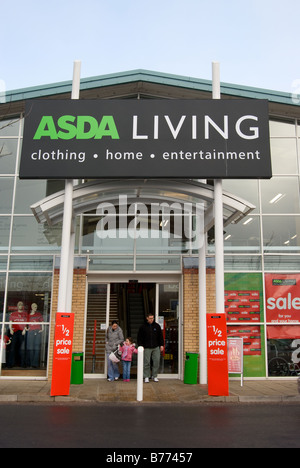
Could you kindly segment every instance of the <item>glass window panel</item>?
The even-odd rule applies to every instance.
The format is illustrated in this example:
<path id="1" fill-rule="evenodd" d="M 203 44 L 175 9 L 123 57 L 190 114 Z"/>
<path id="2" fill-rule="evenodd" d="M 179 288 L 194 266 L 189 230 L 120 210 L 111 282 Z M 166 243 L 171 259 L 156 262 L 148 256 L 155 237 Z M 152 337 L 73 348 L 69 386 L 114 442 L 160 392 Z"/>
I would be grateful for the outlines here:
<path id="1" fill-rule="evenodd" d="M 33 322 L 27 322 L 25 334 L 22 336 L 22 331 L 17 329 L 24 326 L 25 325 L 13 323 L 15 324 L 6 323 L 4 326 L 4 332 L 7 340 L 9 340 L 9 344 L 4 347 L 2 355 L 2 370 L 1 375 L 4 377 L 16 376 L 23 377 L 46 377 L 47 373 L 48 350 L 49 336 L 49 325 L 47 324 L 38 322 L 39 316 L 37 311 Z M 10 330 L 12 327 L 18 330 L 11 335 Z M 30 316 L 25 315 L 30 319 Z"/>
<path id="2" fill-rule="evenodd" d="M 12 210 L 12 200 L 13 194 L 14 178 L 10 177 L 12 178 L 1 177 L 0 180 L 0 214 L 10 214 Z"/>
<path id="3" fill-rule="evenodd" d="M 0 251 L 1 253 L 6 252 L 8 252 L 9 240 L 11 217 L 0 216 Z"/>
<path id="4" fill-rule="evenodd" d="M 6 278 L 6 274 L 4 273 L 0 273 L 0 327 L 2 322 L 4 318 L 4 312 L 3 307 L 4 309 L 4 297 Z"/>
<path id="5" fill-rule="evenodd" d="M 271 147 L 272 167 L 273 174 L 297 174 L 298 172 L 297 152 L 296 143 L 296 139 L 288 139 L 282 138 L 278 139 L 270 138 Z"/>
<path id="6" fill-rule="evenodd" d="M 280 213 L 282 214 L 295 213 L 300 213 L 299 196 L 299 181 L 298 177 L 274 177 L 270 180 L 261 180 L 262 213 Z"/>
<path id="7" fill-rule="evenodd" d="M 136 256 L 136 270 L 139 271 L 181 271 L 181 256 L 170 256 L 166 257 L 151 255 L 147 256 Z"/>
<path id="8" fill-rule="evenodd" d="M 263 236 L 264 252 L 300 252 L 300 216 L 263 216 Z"/>
<path id="9" fill-rule="evenodd" d="M 45 323 L 49 321 L 50 308 L 51 302 L 52 278 L 52 273 L 10 273 L 8 278 L 7 297 L 7 311 L 15 307 L 18 301 L 22 301 L 29 312 L 31 310 L 29 306 L 33 302 L 38 303 L 39 309 L 43 316 Z"/>
<path id="10" fill-rule="evenodd" d="M 17 149 L 18 139 L 0 139 L 0 174 L 14 174 L 15 172 Z"/>
<path id="11" fill-rule="evenodd" d="M 249 202 L 253 204 L 256 208 L 253 213 L 259 212 L 259 200 L 258 181 L 254 180 L 223 180 L 223 187 L 224 191 L 227 191 L 236 195 Z"/>
<path id="12" fill-rule="evenodd" d="M 195 220 L 190 215 L 178 214 L 173 214 L 166 212 L 162 214 L 153 214 L 149 215 L 144 224 L 138 222 L 136 232 L 136 251 L 139 253 L 160 253 L 164 254 L 181 252 L 186 253 L 189 249 L 198 248 L 199 246 L 198 238 L 194 234 L 197 230 L 193 224 Z"/>
<path id="13" fill-rule="evenodd" d="M 257 325 L 245 325 L 239 326 L 238 324 L 234 325 L 230 324 L 227 328 L 228 337 L 237 338 L 243 338 L 244 350 L 243 354 L 244 356 L 244 377 L 266 377 L 265 358 L 265 348 L 264 327 Z"/>
<path id="14" fill-rule="evenodd" d="M 33 181 L 31 180 L 22 180 L 18 179 L 17 181 L 16 192 L 15 213 L 20 214 L 32 214 L 30 206 L 40 200 L 52 194 L 64 189 L 64 181 L 60 181 L 52 180 L 54 181 L 38 180 Z"/>
<path id="15" fill-rule="evenodd" d="M 239 252 L 250 253 L 255 252 L 259 252 L 261 244 L 260 239 L 260 220 L 258 216 L 254 216 L 248 215 L 245 219 L 241 221 L 237 224 L 230 224 L 224 228 L 225 233 L 224 236 L 224 249 L 225 253 L 232 252 L 232 253 Z"/>
<path id="16" fill-rule="evenodd" d="M 8 260 L 7 256 L 0 256 L 0 270 L 6 270 L 7 268 L 7 260 Z"/>
<path id="17" fill-rule="evenodd" d="M 2 367 L 2 376 L 20 375 L 21 376 L 38 376 L 42 377 L 46 376 L 48 350 L 49 336 L 49 324 L 51 301 L 52 274 L 16 273 L 10 273 L 8 279 L 6 312 L 5 317 L 5 334 L 10 338 L 11 342 L 7 348 L 5 358 L 6 362 Z"/>
<path id="18" fill-rule="evenodd" d="M 227 322 L 236 324 L 241 322 L 248 323 L 255 323 L 262 322 L 264 318 L 263 288 L 262 277 L 262 273 L 227 273 L 225 276 L 225 309 L 227 316 Z"/>
<path id="19" fill-rule="evenodd" d="M 260 271 L 262 268 L 262 261 L 261 256 L 257 255 L 224 255 L 224 267 L 226 271 L 239 271 L 243 270 L 250 271 Z"/>
<path id="20" fill-rule="evenodd" d="M 51 301 L 52 279 L 52 273 L 47 273 L 43 274 L 39 273 L 10 273 L 8 278 L 6 318 L 6 321 L 9 321 L 9 315 L 17 309 L 17 305 L 20 300 L 23 304 L 24 310 L 28 313 L 30 312 L 32 303 L 37 303 L 39 312 L 42 314 L 44 322 L 49 322 Z"/>
<path id="21" fill-rule="evenodd" d="M 1 120 L 0 123 L 0 136 L 16 136 L 16 138 L 19 134 L 19 126 L 21 119 L 17 117 L 13 119 Z"/>
<path id="22" fill-rule="evenodd" d="M 296 126 L 294 121 L 289 122 L 285 121 L 275 120 L 270 120 L 269 124 L 270 130 L 270 136 L 273 137 L 295 137 Z"/>
<path id="23" fill-rule="evenodd" d="M 10 256 L 10 270 L 17 270 L 21 271 L 21 270 L 44 271 L 52 271 L 53 267 L 53 257 L 51 256 L 46 257 L 40 256 L 32 256 L 28 257 L 24 256 Z"/>
<path id="24" fill-rule="evenodd" d="M 299 349 L 299 327 L 288 327 L 281 326 L 279 327 L 267 327 L 269 337 L 269 329 L 278 329 L 278 339 L 274 339 L 272 338 L 267 340 L 268 358 L 268 377 L 295 377 L 300 375 L 300 365 L 297 358 Z M 295 338 L 285 338 L 285 329 L 289 329 L 289 332 L 293 333 L 293 328 L 295 329 Z M 281 331 L 283 338 L 279 339 Z"/>
<path id="25" fill-rule="evenodd" d="M 46 252 L 59 252 L 61 244 L 61 233 L 62 231 L 61 224 L 51 227 L 45 224 L 38 224 L 34 217 L 19 216 L 14 218 L 12 238 L 12 252 L 39 252 L 37 251 Z"/>
<path id="26" fill-rule="evenodd" d="M 295 271 L 299 270 L 300 260 L 300 255 L 296 255 L 292 254 L 294 255 L 265 255 L 264 258 L 264 264 L 265 270 L 270 271 L 278 270 L 283 271 L 289 270 L 290 271 Z"/>
<path id="27" fill-rule="evenodd" d="M 132 253 L 134 249 L 134 239 L 129 235 L 127 227 L 132 220 L 131 217 L 124 217 L 124 227 L 122 227 L 123 217 L 107 216 L 93 216 L 89 217 L 84 215 L 83 220 L 82 248 L 82 252 L 93 253 Z"/>
<path id="28" fill-rule="evenodd" d="M 189 242 L 185 241 L 181 238 L 177 238 L 171 234 L 169 239 L 163 237 L 160 231 L 159 236 L 159 238 L 151 238 L 149 233 L 149 238 L 145 237 L 145 238 L 139 237 L 141 238 L 136 239 L 136 250 L 139 254 L 144 253 L 165 254 L 180 253 L 178 252 L 187 253 L 189 250 Z"/>
<path id="29" fill-rule="evenodd" d="M 133 256 L 103 256 L 97 257 L 90 257 L 88 265 L 89 271 L 133 271 L 134 267 L 134 260 Z"/>

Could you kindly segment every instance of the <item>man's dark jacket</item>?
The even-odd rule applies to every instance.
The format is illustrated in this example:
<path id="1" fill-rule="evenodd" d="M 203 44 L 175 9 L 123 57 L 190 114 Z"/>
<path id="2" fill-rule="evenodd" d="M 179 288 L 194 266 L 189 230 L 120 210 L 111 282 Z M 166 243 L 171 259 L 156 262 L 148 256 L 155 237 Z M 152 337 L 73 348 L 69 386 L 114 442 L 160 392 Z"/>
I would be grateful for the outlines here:
<path id="1" fill-rule="evenodd" d="M 146 323 L 140 327 L 137 338 L 138 346 L 142 346 L 145 348 L 154 348 L 164 346 L 164 341 L 162 332 L 161 328 L 159 324 L 155 322 L 151 323 L 153 324 Z"/>

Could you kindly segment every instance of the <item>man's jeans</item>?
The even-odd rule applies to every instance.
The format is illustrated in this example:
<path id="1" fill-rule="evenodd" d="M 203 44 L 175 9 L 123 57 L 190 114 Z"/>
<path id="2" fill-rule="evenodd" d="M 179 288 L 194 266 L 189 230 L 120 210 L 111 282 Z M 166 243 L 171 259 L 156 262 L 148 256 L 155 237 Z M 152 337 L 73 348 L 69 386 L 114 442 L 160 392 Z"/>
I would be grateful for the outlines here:
<path id="1" fill-rule="evenodd" d="M 151 362 L 151 357 L 152 359 L 152 375 L 153 377 L 157 377 L 160 361 L 160 349 L 161 348 L 158 347 L 154 348 L 145 348 L 144 351 L 144 378 L 150 378 L 151 376 L 151 368 L 150 370 Z"/>

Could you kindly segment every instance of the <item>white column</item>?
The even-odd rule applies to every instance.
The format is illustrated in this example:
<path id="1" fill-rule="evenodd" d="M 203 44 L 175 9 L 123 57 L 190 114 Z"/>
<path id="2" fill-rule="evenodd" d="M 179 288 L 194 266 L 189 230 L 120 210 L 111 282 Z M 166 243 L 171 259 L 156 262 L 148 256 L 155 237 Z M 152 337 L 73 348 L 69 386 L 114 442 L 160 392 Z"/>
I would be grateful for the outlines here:
<path id="1" fill-rule="evenodd" d="M 220 83 L 220 64 L 217 62 L 213 62 L 212 65 L 212 98 L 215 99 L 219 99 L 221 98 Z"/>
<path id="2" fill-rule="evenodd" d="M 222 180 L 216 179 L 214 185 L 215 189 L 214 194 L 215 222 L 215 265 L 216 287 L 216 313 L 225 313 L 224 302 L 224 247 L 223 232 L 224 228 L 223 221 L 223 207 L 222 184 Z M 212 65 L 213 89 L 213 99 L 221 99 L 220 84 L 220 64 L 214 61 Z"/>
<path id="3" fill-rule="evenodd" d="M 224 300 L 224 253 L 223 230 L 223 211 L 222 188 L 222 180 L 215 180 L 215 247 L 215 270 L 216 292 L 216 311 L 218 314 L 225 313 Z"/>
<path id="4" fill-rule="evenodd" d="M 137 366 L 137 401 L 142 401 L 143 399 L 143 378 L 144 358 L 144 349 L 141 345 L 139 348 L 138 346 Z"/>
<path id="5" fill-rule="evenodd" d="M 199 262 L 198 270 L 199 280 L 199 342 L 200 364 L 200 385 L 206 385 L 208 381 L 207 378 L 207 324 L 206 320 L 207 308 L 206 300 L 207 302 L 206 283 L 206 235 L 203 231 L 202 235 L 203 237 L 201 245 L 198 256 Z M 203 224 L 204 227 L 204 221 Z"/>
<path id="6" fill-rule="evenodd" d="M 71 227 L 70 240 L 69 244 L 68 273 L 67 287 L 66 308 L 66 312 L 72 312 L 72 301 L 73 283 L 74 263 L 74 259 L 75 237 L 75 221 L 73 216 L 72 215 Z"/>
<path id="7" fill-rule="evenodd" d="M 72 224 L 72 212 L 73 190 L 73 185 L 72 181 L 66 181 L 65 186 L 64 214 L 63 217 L 62 240 L 61 250 L 60 267 L 59 287 L 58 296 L 58 304 L 57 311 L 62 313 L 63 312 L 72 312 L 69 310 L 67 310 L 70 303 L 68 296 L 68 292 L 69 284 L 68 279 L 70 268 L 70 263 L 69 265 L 70 257 L 71 230 Z"/>
<path id="8" fill-rule="evenodd" d="M 73 276 L 74 252 L 74 244 L 71 239 L 73 228 L 73 180 L 65 180 L 65 187 L 64 212 L 63 218 L 62 239 L 61 251 L 59 287 L 58 296 L 58 303 L 57 312 L 71 312 L 72 294 L 72 290 Z M 71 99 L 79 99 L 80 87 L 80 76 L 81 62 L 75 60 L 73 70 L 73 78 Z"/>

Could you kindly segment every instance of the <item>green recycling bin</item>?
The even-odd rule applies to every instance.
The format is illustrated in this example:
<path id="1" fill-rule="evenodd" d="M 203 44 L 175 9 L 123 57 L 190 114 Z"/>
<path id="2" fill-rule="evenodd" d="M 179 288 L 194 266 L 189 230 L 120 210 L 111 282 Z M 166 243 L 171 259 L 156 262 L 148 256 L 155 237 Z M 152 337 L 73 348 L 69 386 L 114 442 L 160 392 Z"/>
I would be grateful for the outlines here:
<path id="1" fill-rule="evenodd" d="M 83 383 L 83 368 L 84 358 L 83 360 L 84 353 L 82 352 L 73 352 L 72 355 L 71 377 L 71 384 L 78 385 L 84 384 Z"/>
<path id="2" fill-rule="evenodd" d="M 187 352 L 186 355 L 185 367 L 184 376 L 184 383 L 187 384 L 197 384 L 198 378 L 198 358 L 199 354 L 195 353 Z"/>

